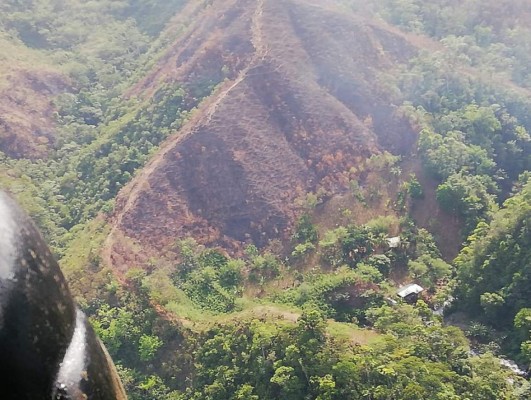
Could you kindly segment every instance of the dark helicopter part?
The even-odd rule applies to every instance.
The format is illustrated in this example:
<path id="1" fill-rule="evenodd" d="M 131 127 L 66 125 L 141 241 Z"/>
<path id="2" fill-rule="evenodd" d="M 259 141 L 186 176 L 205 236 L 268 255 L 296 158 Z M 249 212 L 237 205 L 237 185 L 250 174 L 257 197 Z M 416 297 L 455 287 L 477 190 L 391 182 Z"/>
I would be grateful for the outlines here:
<path id="1" fill-rule="evenodd" d="M 4 400 L 18 399 L 45 400 L 53 399 L 124 400 L 126 396 L 113 364 L 103 345 L 96 336 L 82 312 L 76 308 L 60 268 L 37 230 L 29 218 L 8 195 L 0 191 L 0 398 Z"/>

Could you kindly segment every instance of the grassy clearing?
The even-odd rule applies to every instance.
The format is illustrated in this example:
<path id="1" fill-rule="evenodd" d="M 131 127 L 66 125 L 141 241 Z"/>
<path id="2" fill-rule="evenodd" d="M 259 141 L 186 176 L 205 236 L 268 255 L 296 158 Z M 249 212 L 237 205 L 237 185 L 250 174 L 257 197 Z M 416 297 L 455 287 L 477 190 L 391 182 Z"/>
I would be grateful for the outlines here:
<path id="1" fill-rule="evenodd" d="M 374 331 L 369 329 L 364 329 L 354 324 L 345 323 L 337 322 L 332 320 L 328 320 L 328 326 L 327 330 L 328 334 L 336 338 L 344 340 L 349 341 L 355 344 L 365 345 L 369 345 L 375 343 L 379 339 L 381 335 Z"/>
<path id="2" fill-rule="evenodd" d="M 170 278 L 171 267 L 163 267 L 158 269 L 144 280 L 145 287 L 149 290 L 151 298 L 154 302 L 161 305 L 168 314 L 169 318 L 196 332 L 204 331 L 216 324 L 226 324 L 232 321 L 237 321 L 258 319 L 277 322 L 283 324 L 295 324 L 302 313 L 298 308 L 247 297 L 238 298 L 235 312 L 224 314 L 217 314 L 201 309 L 194 304 L 183 291 L 173 285 Z M 376 332 L 358 327 L 354 324 L 342 323 L 328 319 L 328 333 L 332 336 L 356 344 L 367 345 L 375 342 L 379 336 Z"/>
<path id="3" fill-rule="evenodd" d="M 172 284 L 170 276 L 171 272 L 171 267 L 161 267 L 144 279 L 143 285 L 148 289 L 151 298 L 154 303 L 159 304 L 170 314 L 169 317 L 179 322 L 185 326 L 193 330 L 200 331 L 206 329 L 217 323 L 226 323 L 232 320 L 262 318 L 284 320 L 291 323 L 295 323 L 300 314 L 300 310 L 296 310 L 285 306 L 267 303 L 258 302 L 247 297 L 237 298 L 235 312 L 224 314 L 217 314 L 200 308 L 192 302 L 188 296 L 183 291 Z"/>

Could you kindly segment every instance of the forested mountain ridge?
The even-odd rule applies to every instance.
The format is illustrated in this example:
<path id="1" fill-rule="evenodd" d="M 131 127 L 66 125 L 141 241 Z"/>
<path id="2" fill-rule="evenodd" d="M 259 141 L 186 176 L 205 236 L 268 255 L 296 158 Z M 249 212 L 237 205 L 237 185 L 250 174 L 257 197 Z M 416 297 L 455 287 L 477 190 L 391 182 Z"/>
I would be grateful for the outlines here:
<path id="1" fill-rule="evenodd" d="M 527 2 L 385 0 L 381 2 L 290 0 L 146 1 L 9 0 L 0 5 L 1 57 L 2 124 L 0 130 L 0 184 L 12 192 L 32 214 L 59 257 L 73 291 L 112 355 L 131 399 L 529 399 L 530 383 L 502 366 L 496 356 L 509 355 L 526 367 L 529 363 L 528 229 L 531 110 L 527 50 L 531 43 Z M 397 302 L 396 289 L 410 281 L 424 286 L 423 299 L 414 305 Z M 452 294 L 455 299 L 445 320 L 438 314 Z"/>
<path id="2" fill-rule="evenodd" d="M 142 22 L 149 26 L 150 12 L 161 7 L 176 11 L 181 1 L 170 1 L 163 7 L 147 2 L 142 6 L 123 2 L 91 3 L 70 0 L 60 1 L 5 1 L 0 4 L 2 33 L 1 40 L 3 58 L 2 62 L 3 72 L 1 79 L 4 100 L 2 146 L 6 154 L 18 158 L 43 158 L 58 144 L 55 112 L 59 112 L 70 96 L 56 96 L 62 93 L 76 95 L 90 104 L 79 103 L 78 115 L 93 125 L 98 122 L 98 107 L 104 107 L 103 98 L 117 94 L 116 86 L 139 65 L 135 59 L 146 51 L 149 33 L 136 26 L 135 9 L 143 9 Z M 159 25 L 144 27 L 156 33 L 162 28 L 164 15 L 156 15 Z M 23 111 L 26 119 L 16 114 Z"/>

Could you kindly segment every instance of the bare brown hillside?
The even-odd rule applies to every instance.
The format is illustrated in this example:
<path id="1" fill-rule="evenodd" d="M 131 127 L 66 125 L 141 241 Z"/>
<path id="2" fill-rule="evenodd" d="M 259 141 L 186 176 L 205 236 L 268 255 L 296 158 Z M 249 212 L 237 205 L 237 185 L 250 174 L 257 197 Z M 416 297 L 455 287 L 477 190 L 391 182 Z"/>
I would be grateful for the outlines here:
<path id="1" fill-rule="evenodd" d="M 416 54 L 416 48 L 402 35 L 353 15 L 347 15 L 327 3 L 292 0 L 217 0 L 208 6 L 145 79 L 132 89 L 131 94 L 143 97 L 150 96 L 162 82 L 178 81 L 184 85 L 195 85 L 199 82 L 222 81 L 213 95 L 203 103 L 186 126 L 167 141 L 152 161 L 119 195 L 113 220 L 114 228 L 108 243 L 107 254 L 118 267 L 139 261 L 151 251 L 171 250 L 176 239 L 192 234 L 201 242 L 236 250 L 242 242 L 253 242 L 261 246 L 273 237 L 282 237 L 291 226 L 297 214 L 296 200 L 308 192 L 323 188 L 331 195 L 347 189 L 349 180 L 357 177 L 350 170 L 368 157 L 384 149 L 406 154 L 410 152 L 416 136 L 409 124 L 394 113 L 393 99 L 387 94 L 381 76 Z"/>
<path id="2" fill-rule="evenodd" d="M 68 86 L 67 79 L 62 75 L 53 71 L 25 69 L 14 69 L 5 76 L 5 80 L 0 88 L 0 137 L 0 151 L 13 158 L 29 158 L 33 159 L 45 157 L 55 140 L 54 135 L 54 113 L 53 98 L 58 94 L 65 91 Z"/>

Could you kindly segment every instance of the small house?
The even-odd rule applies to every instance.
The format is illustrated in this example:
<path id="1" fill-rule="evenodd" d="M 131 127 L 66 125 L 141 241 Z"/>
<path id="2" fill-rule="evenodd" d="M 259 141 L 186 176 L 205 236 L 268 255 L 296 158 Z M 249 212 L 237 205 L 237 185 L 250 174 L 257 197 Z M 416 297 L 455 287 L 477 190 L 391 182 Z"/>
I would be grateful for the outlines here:
<path id="1" fill-rule="evenodd" d="M 397 293 L 398 296 L 408 303 L 415 303 L 418 299 L 419 294 L 424 290 L 422 287 L 416 284 L 410 284 L 400 289 Z"/>

